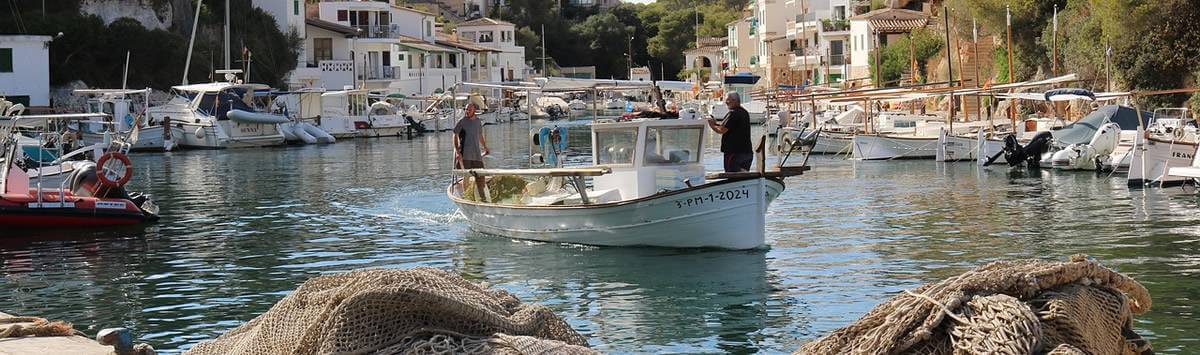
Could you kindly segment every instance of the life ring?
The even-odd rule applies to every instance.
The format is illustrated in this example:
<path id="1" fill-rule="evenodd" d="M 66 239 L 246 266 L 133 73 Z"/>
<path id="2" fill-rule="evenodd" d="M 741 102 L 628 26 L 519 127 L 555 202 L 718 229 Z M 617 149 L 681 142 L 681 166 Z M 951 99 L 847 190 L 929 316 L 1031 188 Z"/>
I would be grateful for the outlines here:
<path id="1" fill-rule="evenodd" d="M 133 173 L 131 161 L 125 154 L 117 152 L 110 152 L 103 155 L 96 163 L 97 169 L 97 177 L 101 185 L 113 188 L 122 186 L 128 182 L 131 178 Z M 112 180 L 108 175 L 106 166 L 112 158 L 121 162 L 124 166 L 124 171 L 120 178 L 116 180 Z"/>
<path id="2" fill-rule="evenodd" d="M 1180 128 L 1174 128 L 1172 133 L 1175 141 L 1182 141 L 1185 135 L 1184 129 Z"/>

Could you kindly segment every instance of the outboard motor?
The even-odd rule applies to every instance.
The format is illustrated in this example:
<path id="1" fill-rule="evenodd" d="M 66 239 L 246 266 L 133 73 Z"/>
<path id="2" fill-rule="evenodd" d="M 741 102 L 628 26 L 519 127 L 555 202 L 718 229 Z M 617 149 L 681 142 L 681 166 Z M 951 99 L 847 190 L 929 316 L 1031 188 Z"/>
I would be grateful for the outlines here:
<path id="1" fill-rule="evenodd" d="M 1004 138 L 1004 150 L 991 157 L 985 162 L 984 166 L 989 166 L 995 162 L 1000 156 L 1004 156 L 1009 165 L 1014 167 L 1019 165 L 1023 162 L 1031 169 L 1035 169 L 1040 168 L 1040 160 L 1043 154 L 1049 150 L 1052 137 L 1051 132 L 1041 132 L 1034 136 L 1030 143 L 1024 146 L 1019 143 L 1015 135 L 1010 135 Z"/>
<path id="2" fill-rule="evenodd" d="M 423 134 L 428 131 L 423 124 L 414 120 L 412 116 L 405 114 L 404 118 L 408 124 L 409 130 L 410 132 L 414 132 L 418 134 Z"/>

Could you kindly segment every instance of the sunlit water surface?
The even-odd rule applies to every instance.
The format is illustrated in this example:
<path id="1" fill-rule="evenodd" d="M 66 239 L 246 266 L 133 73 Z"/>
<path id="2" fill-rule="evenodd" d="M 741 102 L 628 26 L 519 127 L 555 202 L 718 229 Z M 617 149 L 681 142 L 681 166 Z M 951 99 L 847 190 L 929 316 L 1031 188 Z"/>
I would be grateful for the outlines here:
<path id="1" fill-rule="evenodd" d="M 857 162 L 829 157 L 813 157 L 813 172 L 787 180 L 787 189 L 771 207 L 767 219 L 769 249 L 754 251 L 706 251 L 634 248 L 598 248 L 522 242 L 470 232 L 443 191 L 450 178 L 450 135 L 435 134 L 409 140 L 398 138 L 347 140 L 327 146 L 136 154 L 133 189 L 152 192 L 162 208 L 162 221 L 141 226 L 103 230 L 3 231 L 1 245 L 0 311 L 69 320 L 90 334 L 104 327 L 126 326 L 159 350 L 180 351 L 252 319 L 312 276 L 360 268 L 434 266 L 513 292 L 524 301 L 547 305 L 585 336 L 593 347 L 609 352 L 786 352 L 852 321 L 898 291 L 947 277 L 992 260 L 1019 258 L 1061 259 L 1084 252 L 1144 283 L 1154 296 L 1154 309 L 1135 324 L 1161 353 L 1196 353 L 1200 318 L 1193 310 L 1200 288 L 1194 287 L 1200 258 L 1197 250 L 1199 207 L 1193 189 L 1129 190 L 1122 177 L 1080 173 L 1011 173 L 1002 168 L 981 169 L 969 163 L 940 164 L 930 161 Z M 518 123 L 486 127 L 494 155 L 485 163 L 499 167 L 521 167 L 528 152 L 528 127 Z M 570 136 L 574 152 L 587 154 L 587 127 L 577 125 Z M 705 163 L 714 170 L 720 167 L 718 154 L 709 154 Z M 710 136 L 709 153 L 715 153 L 716 138 Z"/>

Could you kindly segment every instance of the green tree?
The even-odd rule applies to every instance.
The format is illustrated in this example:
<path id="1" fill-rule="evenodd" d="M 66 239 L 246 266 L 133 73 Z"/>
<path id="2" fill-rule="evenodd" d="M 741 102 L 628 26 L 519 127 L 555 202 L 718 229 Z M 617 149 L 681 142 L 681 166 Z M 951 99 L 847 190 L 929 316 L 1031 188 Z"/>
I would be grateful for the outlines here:
<path id="1" fill-rule="evenodd" d="M 590 51 L 590 57 L 594 58 L 598 75 L 609 77 L 618 77 L 627 78 L 627 75 L 617 75 L 627 71 L 629 63 L 626 56 L 618 54 L 628 51 L 631 35 L 635 32 L 635 27 L 625 25 L 614 15 L 609 13 L 588 16 L 587 20 L 572 27 L 572 32 L 577 33 L 582 40 L 586 42 Z"/>
<path id="2" fill-rule="evenodd" d="M 891 84 L 900 79 L 904 71 L 910 70 L 912 60 L 916 60 L 918 72 L 914 73 L 923 79 L 928 77 L 927 61 L 941 52 L 945 44 L 943 36 L 933 32 L 927 28 L 914 30 L 910 35 L 902 37 L 898 40 L 890 43 L 882 49 L 881 70 L 877 71 L 875 57 L 876 53 L 870 53 L 869 58 L 872 79 L 878 84 L 880 80 L 876 76 L 876 72 L 883 76 L 882 82 L 885 86 Z"/>

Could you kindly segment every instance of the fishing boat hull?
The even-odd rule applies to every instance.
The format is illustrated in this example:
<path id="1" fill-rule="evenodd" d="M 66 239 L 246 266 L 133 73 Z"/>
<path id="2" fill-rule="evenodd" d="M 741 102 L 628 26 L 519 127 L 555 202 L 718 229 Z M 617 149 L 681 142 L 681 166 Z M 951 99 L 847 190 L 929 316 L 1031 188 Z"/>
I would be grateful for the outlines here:
<path id="1" fill-rule="evenodd" d="M 172 144 L 168 144 L 163 137 L 163 126 L 150 126 L 139 129 L 137 140 L 130 146 L 130 151 L 138 152 L 147 151 L 164 151 L 175 145 L 175 137 L 181 137 L 186 133 L 181 127 L 171 127 Z M 105 142 L 105 138 L 103 133 L 97 133 L 90 131 L 82 131 L 80 136 L 83 145 L 90 145 Z M 110 140 L 116 135 L 110 135 Z"/>
<path id="2" fill-rule="evenodd" d="M 1003 152 L 1003 141 L 991 139 L 987 139 L 977 135 L 973 137 L 948 134 L 943 130 L 938 139 L 937 151 L 935 156 L 935 160 L 941 162 L 966 161 L 973 161 L 984 162 L 991 157 Z M 1002 154 L 994 163 L 1006 163 Z"/>
<path id="3" fill-rule="evenodd" d="M 1173 141 L 1151 137 L 1140 139 L 1133 151 L 1131 156 L 1127 180 L 1129 186 L 1133 187 L 1148 186 L 1160 186 L 1181 185 L 1190 179 L 1185 177 L 1168 175 L 1169 169 L 1173 167 L 1187 167 L 1191 165 L 1199 144 L 1191 142 Z"/>
<path id="4" fill-rule="evenodd" d="M 753 249 L 765 246 L 765 213 L 768 206 L 785 189 L 781 180 L 770 178 L 754 178 L 743 180 L 725 180 L 627 201 L 601 204 L 570 206 L 516 206 L 479 203 L 462 199 L 456 194 L 457 184 L 448 188 L 448 195 L 459 207 L 472 229 L 483 233 L 512 238 L 545 242 L 608 246 L 641 246 L 689 248 Z"/>
<path id="5" fill-rule="evenodd" d="M 938 137 L 907 137 L 871 134 L 872 135 L 859 134 L 852 137 L 852 153 L 854 159 L 863 160 L 924 159 L 936 158 Z"/>
<path id="6" fill-rule="evenodd" d="M 820 154 L 844 154 L 852 151 L 853 134 L 834 132 L 821 132 L 811 150 L 811 153 Z"/>

